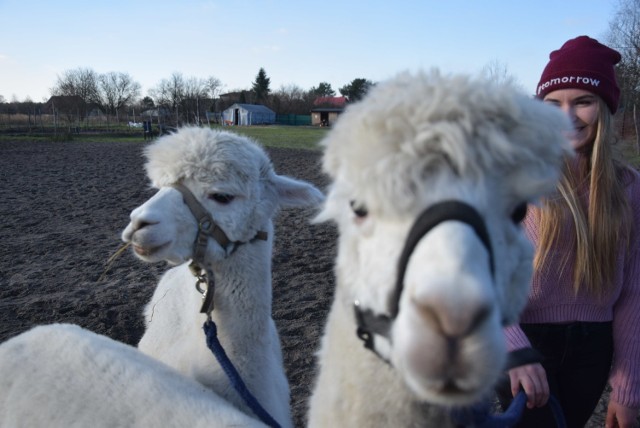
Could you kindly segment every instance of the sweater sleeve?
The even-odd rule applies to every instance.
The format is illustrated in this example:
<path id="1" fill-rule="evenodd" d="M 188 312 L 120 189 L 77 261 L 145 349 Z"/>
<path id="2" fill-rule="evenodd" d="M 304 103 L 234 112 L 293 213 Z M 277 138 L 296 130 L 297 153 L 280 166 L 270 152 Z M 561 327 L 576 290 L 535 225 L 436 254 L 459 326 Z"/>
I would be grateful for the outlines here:
<path id="1" fill-rule="evenodd" d="M 613 323 L 614 357 L 609 380 L 612 388 L 611 400 L 622 405 L 633 408 L 640 408 L 640 190 L 632 195 L 632 205 L 635 230 L 630 239 L 630 246 L 625 261 L 623 282 L 621 292 L 613 308 Z"/>
<path id="2" fill-rule="evenodd" d="M 507 350 L 510 352 L 519 349 L 531 347 L 530 342 L 525 334 L 518 324 L 513 325 L 503 328 L 507 344 Z"/>

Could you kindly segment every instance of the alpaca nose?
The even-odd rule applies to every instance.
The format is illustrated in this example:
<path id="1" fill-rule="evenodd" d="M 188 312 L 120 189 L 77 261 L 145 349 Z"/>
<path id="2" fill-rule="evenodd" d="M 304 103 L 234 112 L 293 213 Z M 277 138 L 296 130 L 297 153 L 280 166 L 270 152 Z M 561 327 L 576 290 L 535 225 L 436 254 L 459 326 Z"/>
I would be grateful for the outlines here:
<path id="1" fill-rule="evenodd" d="M 146 227 L 160 223 L 158 221 L 154 221 L 148 220 L 141 218 L 137 218 L 133 219 L 132 217 L 131 223 L 133 232 L 137 231 Z"/>
<path id="2" fill-rule="evenodd" d="M 133 210 L 130 215 L 130 225 L 133 232 L 137 231 L 146 227 L 157 224 L 161 221 L 158 216 L 157 209 L 155 209 L 148 203 Z"/>
<path id="3" fill-rule="evenodd" d="M 145 216 L 141 216 L 139 210 L 134 210 L 130 216 L 130 222 L 124 230 L 122 234 L 122 240 L 125 242 L 131 242 L 135 233 L 145 228 L 159 223 L 159 220 L 153 220 Z"/>
<path id="4" fill-rule="evenodd" d="M 462 338 L 474 334 L 492 318 L 495 305 L 495 285 L 491 265 L 490 253 L 473 228 L 465 223 L 454 221 L 441 222 L 429 231 L 416 246 L 407 266 L 405 277 L 405 287 L 409 290 L 409 301 L 417 320 L 443 337 L 452 338 Z"/>
<path id="5" fill-rule="evenodd" d="M 462 307 L 458 305 L 454 307 L 436 302 L 431 302 L 427 304 L 421 304 L 416 302 L 417 311 L 422 320 L 434 330 L 444 337 L 451 338 L 464 338 L 474 333 L 490 316 L 493 308 L 490 304 L 482 302 L 466 307 Z"/>

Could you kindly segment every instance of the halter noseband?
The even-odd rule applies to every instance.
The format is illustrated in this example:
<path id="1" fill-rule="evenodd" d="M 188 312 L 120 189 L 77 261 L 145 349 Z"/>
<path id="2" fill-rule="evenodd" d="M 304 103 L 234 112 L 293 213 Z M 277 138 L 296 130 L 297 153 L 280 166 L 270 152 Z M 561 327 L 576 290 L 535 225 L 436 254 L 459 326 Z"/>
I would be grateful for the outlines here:
<path id="1" fill-rule="evenodd" d="M 409 260 L 418 243 L 428 232 L 441 223 L 447 221 L 458 221 L 469 225 L 476 233 L 488 252 L 491 275 L 495 275 L 494 257 L 491 243 L 485 223 L 479 213 L 471 206 L 463 202 L 451 200 L 438 203 L 428 208 L 420 215 L 412 226 L 407 237 L 403 250 L 398 261 L 397 280 L 393 291 L 389 299 L 389 314 L 376 314 L 370 309 L 362 308 L 360 302 L 356 301 L 354 305 L 355 316 L 358 327 L 357 332 L 358 337 L 364 341 L 366 348 L 371 350 L 386 361 L 384 357 L 375 349 L 374 336 L 378 335 L 390 341 L 390 332 L 392 324 L 399 312 L 399 302 L 404 286 L 404 277 Z"/>
<path id="2" fill-rule="evenodd" d="M 241 244 L 254 242 L 256 240 L 261 240 L 265 241 L 269 238 L 267 232 L 263 231 L 258 231 L 252 240 L 246 242 L 240 241 L 231 241 L 226 234 L 214 221 L 211 215 L 202 205 L 188 188 L 180 183 L 176 183 L 170 186 L 179 191 L 182 195 L 185 203 L 197 221 L 198 227 L 198 232 L 194 243 L 192 261 L 189 267 L 192 273 L 198 280 L 196 283 L 196 288 L 203 296 L 203 304 L 200 312 L 209 314 L 213 309 L 213 299 L 214 289 L 213 272 L 209 269 L 205 269 L 205 255 L 209 237 L 215 239 L 220 245 L 229 255 L 233 254 Z M 207 289 L 203 290 L 200 284 L 207 284 Z M 231 244 L 234 247 L 229 251 Z"/>

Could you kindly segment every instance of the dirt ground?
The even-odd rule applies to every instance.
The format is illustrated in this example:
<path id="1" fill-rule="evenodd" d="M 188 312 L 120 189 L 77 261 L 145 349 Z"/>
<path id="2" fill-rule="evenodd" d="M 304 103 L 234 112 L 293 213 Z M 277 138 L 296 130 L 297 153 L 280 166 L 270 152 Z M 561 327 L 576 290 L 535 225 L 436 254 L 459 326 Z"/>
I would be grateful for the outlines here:
<path id="1" fill-rule="evenodd" d="M 141 262 L 128 253 L 121 256 L 101 280 L 106 261 L 121 246 L 120 233 L 127 224 L 130 211 L 153 194 L 143 170 L 142 143 L 117 142 L 95 143 L 0 142 L 0 342 L 37 325 L 56 322 L 73 323 L 134 346 L 143 333 L 142 311 L 166 265 L 152 265 Z M 334 284 L 332 266 L 335 255 L 336 229 L 330 224 L 310 224 L 311 210 L 290 209 L 280 212 L 276 222 L 276 236 L 273 260 L 274 318 L 280 333 L 292 395 L 292 406 L 296 425 L 302 428 L 308 399 L 315 374 L 315 352 L 333 294 Z M 269 152 L 277 172 L 310 181 L 324 190 L 328 182 L 320 171 L 320 154 L 311 151 L 270 148 Z M 602 402 L 587 427 L 604 427 L 605 406 Z"/>

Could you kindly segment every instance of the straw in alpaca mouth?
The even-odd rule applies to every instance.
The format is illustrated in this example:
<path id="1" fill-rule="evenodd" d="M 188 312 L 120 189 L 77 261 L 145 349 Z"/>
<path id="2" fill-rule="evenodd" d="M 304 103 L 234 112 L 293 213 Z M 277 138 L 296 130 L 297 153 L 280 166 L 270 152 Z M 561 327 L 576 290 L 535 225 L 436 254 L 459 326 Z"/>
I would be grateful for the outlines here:
<path id="1" fill-rule="evenodd" d="M 107 260 L 105 269 L 101 276 L 99 277 L 98 282 L 100 282 L 106 275 L 108 271 L 111 267 L 115 261 L 131 244 L 131 242 L 126 242 L 118 248 L 114 254 Z"/>

